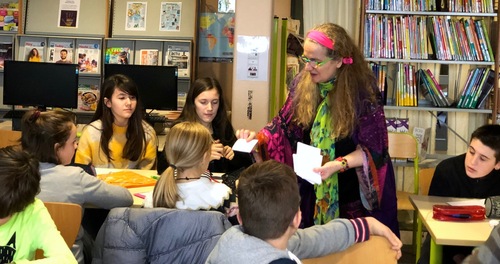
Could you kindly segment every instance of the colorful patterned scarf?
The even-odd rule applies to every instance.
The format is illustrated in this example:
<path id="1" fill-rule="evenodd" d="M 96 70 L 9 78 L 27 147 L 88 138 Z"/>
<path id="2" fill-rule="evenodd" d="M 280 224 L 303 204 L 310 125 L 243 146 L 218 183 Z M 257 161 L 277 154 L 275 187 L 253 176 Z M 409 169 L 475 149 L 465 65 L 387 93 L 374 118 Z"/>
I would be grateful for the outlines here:
<path id="1" fill-rule="evenodd" d="M 320 94 L 323 99 L 318 107 L 316 116 L 311 129 L 311 145 L 320 148 L 323 155 L 328 155 L 331 161 L 335 158 L 335 139 L 331 137 L 332 133 L 331 126 L 332 117 L 330 112 L 328 99 L 329 93 L 333 88 L 333 81 L 326 83 L 319 83 Z M 316 201 L 314 217 L 315 224 L 324 224 L 339 216 L 338 187 L 338 177 L 337 173 L 333 173 L 330 177 L 323 181 L 321 185 L 315 185 L 316 195 Z"/>

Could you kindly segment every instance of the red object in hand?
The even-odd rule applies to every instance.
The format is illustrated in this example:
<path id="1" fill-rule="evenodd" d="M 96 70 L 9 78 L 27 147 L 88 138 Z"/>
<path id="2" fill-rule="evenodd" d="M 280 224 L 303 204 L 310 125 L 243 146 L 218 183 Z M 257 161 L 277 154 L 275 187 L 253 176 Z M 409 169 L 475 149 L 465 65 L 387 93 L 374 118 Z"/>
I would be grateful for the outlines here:
<path id="1" fill-rule="evenodd" d="M 437 220 L 448 221 L 474 221 L 481 220 L 485 219 L 485 208 L 481 206 L 473 205 L 475 206 L 461 206 L 443 205 L 439 204 L 433 206 L 433 218 Z"/>

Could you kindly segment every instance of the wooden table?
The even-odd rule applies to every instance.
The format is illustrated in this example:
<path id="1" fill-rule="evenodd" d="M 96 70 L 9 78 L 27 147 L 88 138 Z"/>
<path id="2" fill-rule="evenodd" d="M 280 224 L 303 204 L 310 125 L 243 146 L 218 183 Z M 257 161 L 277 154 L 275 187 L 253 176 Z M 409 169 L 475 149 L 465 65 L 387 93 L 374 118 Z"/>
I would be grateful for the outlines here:
<path id="1" fill-rule="evenodd" d="M 442 262 L 442 245 L 463 246 L 477 246 L 483 244 L 489 236 L 492 230 L 488 219 L 480 221 L 461 222 L 441 221 L 433 219 L 433 212 L 432 208 L 434 204 L 445 204 L 448 202 L 453 201 L 468 200 L 466 199 L 444 197 L 430 196 L 414 195 L 410 195 L 410 200 L 413 206 L 418 212 L 419 220 L 424 224 L 431 236 L 430 261 L 431 264 Z"/>
<path id="2" fill-rule="evenodd" d="M 131 171 L 136 173 L 147 177 L 158 176 L 158 174 L 156 170 L 148 170 L 126 169 L 118 169 L 100 168 L 96 168 L 96 172 L 98 175 L 101 174 L 105 174 L 113 172 L 124 171 Z M 142 187 L 128 188 L 128 189 L 132 195 L 134 201 L 132 206 L 131 207 L 139 208 L 143 206 L 144 204 L 144 199 L 141 198 L 134 195 L 134 194 L 139 193 L 143 193 L 153 191 L 154 187 L 155 186 L 145 186 L 147 187 Z M 223 173 L 213 173 L 213 177 L 218 180 L 221 180 Z"/>
<path id="3" fill-rule="evenodd" d="M 156 170 L 148 170 L 126 169 L 116 169 L 100 168 L 96 168 L 96 172 L 98 175 L 101 174 L 105 174 L 113 172 L 124 171 L 132 171 L 138 174 L 148 177 L 154 176 L 158 176 L 158 174 Z M 154 187 L 155 186 L 145 186 L 147 187 L 142 187 L 130 188 L 128 189 L 132 195 L 134 200 L 133 205 L 130 207 L 136 207 L 138 208 L 142 207 L 144 203 L 144 199 L 141 198 L 134 195 L 134 194 L 138 193 L 142 193 L 146 192 L 153 191 Z"/>

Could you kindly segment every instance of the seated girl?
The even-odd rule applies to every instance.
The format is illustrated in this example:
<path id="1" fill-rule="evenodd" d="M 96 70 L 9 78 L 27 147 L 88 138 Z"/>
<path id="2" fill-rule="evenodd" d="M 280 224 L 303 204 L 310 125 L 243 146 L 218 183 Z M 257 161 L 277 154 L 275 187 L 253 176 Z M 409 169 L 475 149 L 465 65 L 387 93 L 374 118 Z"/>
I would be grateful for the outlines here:
<path id="1" fill-rule="evenodd" d="M 128 77 L 124 75 L 119 74 L 108 77 L 104 81 L 101 88 L 101 96 L 91 123 L 85 127 L 80 138 L 75 160 L 76 163 L 83 164 L 87 164 L 92 163 L 95 167 L 129 169 L 153 169 L 156 165 L 157 142 L 156 135 L 153 128 L 143 120 L 143 111 L 136 84 Z"/>
<path id="2" fill-rule="evenodd" d="M 82 206 L 89 205 L 105 209 L 117 207 L 131 206 L 133 202 L 132 196 L 128 190 L 122 187 L 110 185 L 87 173 L 81 167 L 68 166 L 74 155 L 77 144 L 76 135 L 75 116 L 72 112 L 61 110 L 42 112 L 37 110 L 27 112 L 22 119 L 22 129 L 21 144 L 23 149 L 38 159 L 41 177 L 40 186 L 41 191 L 36 197 L 45 202 L 62 202 L 78 204 Z M 84 232 L 81 227 L 72 250 L 79 263 L 84 263 L 83 250 L 83 239 Z"/>
<path id="3" fill-rule="evenodd" d="M 169 167 L 165 170 L 156 184 L 153 193 L 146 196 L 146 202 L 145 207 L 160 207 L 184 209 L 199 210 L 222 209 L 225 201 L 230 197 L 231 191 L 229 187 L 214 180 L 207 171 L 208 165 L 210 161 L 212 140 L 210 133 L 203 125 L 193 122 L 182 122 L 172 127 L 166 138 L 166 145 L 164 150 L 166 154 Z"/>
<path id="4" fill-rule="evenodd" d="M 214 140 L 211 149 L 211 161 L 208 168 L 212 172 L 220 172 L 229 173 L 252 165 L 252 157 L 250 154 L 231 150 L 236 140 L 235 131 L 229 119 L 228 114 L 227 107 L 224 100 L 223 90 L 219 82 L 215 78 L 206 77 L 195 80 L 189 89 L 183 109 L 178 119 L 180 121 L 196 122 L 201 124 L 209 130 Z"/>

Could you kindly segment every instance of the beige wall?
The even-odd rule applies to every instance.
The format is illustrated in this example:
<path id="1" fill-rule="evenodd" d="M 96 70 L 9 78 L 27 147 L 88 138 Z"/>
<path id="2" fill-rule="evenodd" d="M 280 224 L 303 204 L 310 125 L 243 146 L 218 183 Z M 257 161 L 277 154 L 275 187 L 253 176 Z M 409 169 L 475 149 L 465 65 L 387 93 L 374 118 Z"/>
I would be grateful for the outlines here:
<path id="1" fill-rule="evenodd" d="M 210 76 L 218 79 L 221 85 L 224 90 L 224 97 L 228 103 L 229 109 L 232 109 L 232 100 L 231 102 L 232 94 L 233 72 L 233 63 L 222 63 L 202 62 L 198 62 L 197 67 L 196 78 Z M 274 15 L 281 17 L 290 17 L 291 0 L 274 0 Z M 200 12 L 207 12 L 209 7 L 213 7 L 217 8 L 217 0 L 202 0 L 200 8 Z M 251 0 L 238 0 L 241 1 L 253 1 Z M 238 14 L 236 14 L 236 19 L 238 19 Z M 257 19 L 258 19 L 258 16 L 253 16 Z"/>

